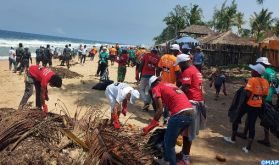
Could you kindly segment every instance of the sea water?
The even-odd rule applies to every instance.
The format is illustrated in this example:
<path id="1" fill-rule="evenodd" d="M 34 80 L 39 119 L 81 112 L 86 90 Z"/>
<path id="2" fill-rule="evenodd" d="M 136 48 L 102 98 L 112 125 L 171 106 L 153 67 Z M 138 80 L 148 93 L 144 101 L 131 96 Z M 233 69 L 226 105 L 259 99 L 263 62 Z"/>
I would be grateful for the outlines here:
<path id="1" fill-rule="evenodd" d="M 52 49 L 57 48 L 62 51 L 66 44 L 71 44 L 73 48 L 78 49 L 80 44 L 84 45 L 85 44 L 89 48 L 90 48 L 94 45 L 98 47 L 102 44 L 113 44 L 115 43 L 97 41 L 89 40 L 78 39 L 62 37 L 44 35 L 27 33 L 8 31 L 4 30 L 0 30 L 0 59 L 8 59 L 8 52 L 11 47 L 17 48 L 19 43 L 23 43 L 23 47 L 28 47 L 33 57 L 35 56 L 35 50 L 41 46 L 47 47 L 45 46 L 48 44 L 50 45 Z"/>

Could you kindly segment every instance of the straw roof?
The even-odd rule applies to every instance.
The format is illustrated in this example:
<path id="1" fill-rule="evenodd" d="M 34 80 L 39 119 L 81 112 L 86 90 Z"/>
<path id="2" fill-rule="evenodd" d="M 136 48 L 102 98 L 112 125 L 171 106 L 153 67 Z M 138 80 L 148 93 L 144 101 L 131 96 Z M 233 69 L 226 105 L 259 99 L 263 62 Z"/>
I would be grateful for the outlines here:
<path id="1" fill-rule="evenodd" d="M 276 35 L 272 35 L 274 36 L 266 38 L 262 41 L 260 42 L 263 43 L 267 43 L 268 44 L 270 40 L 279 40 L 279 39 Z"/>
<path id="2" fill-rule="evenodd" d="M 186 27 L 186 28 L 180 31 L 180 33 L 185 33 L 194 34 L 207 35 L 213 33 L 213 31 L 209 28 L 207 26 L 199 25 L 193 25 Z"/>
<path id="3" fill-rule="evenodd" d="M 205 37 L 201 37 L 197 39 L 201 41 L 199 42 L 210 44 L 219 44 L 236 45 L 249 45 L 253 46 L 257 44 L 247 39 L 240 37 L 232 32 L 230 31 L 226 31 L 228 32 L 220 33 L 216 33 L 209 35 Z"/>

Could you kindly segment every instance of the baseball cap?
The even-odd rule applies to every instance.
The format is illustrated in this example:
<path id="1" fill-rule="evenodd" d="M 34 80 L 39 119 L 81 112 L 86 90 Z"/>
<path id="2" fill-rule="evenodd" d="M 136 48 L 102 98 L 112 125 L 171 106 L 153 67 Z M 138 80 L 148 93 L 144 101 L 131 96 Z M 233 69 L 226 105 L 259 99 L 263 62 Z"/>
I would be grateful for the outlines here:
<path id="1" fill-rule="evenodd" d="M 173 65 L 175 66 L 179 64 L 180 62 L 189 61 L 191 59 L 189 55 L 185 54 L 182 54 L 178 55 L 176 59 L 176 63 Z"/>
<path id="2" fill-rule="evenodd" d="M 186 49 L 190 50 L 191 49 L 189 45 L 188 44 L 184 44 L 183 46 L 182 44 L 182 49 Z"/>
<path id="3" fill-rule="evenodd" d="M 261 75 L 263 75 L 265 72 L 265 67 L 263 65 L 259 64 L 254 65 L 250 64 L 249 63 L 249 68 L 250 68 L 255 71 L 259 73 Z"/>
<path id="4" fill-rule="evenodd" d="M 130 103 L 133 104 L 135 103 L 136 99 L 139 99 L 140 95 L 139 91 L 134 89 L 131 91 Z"/>
<path id="5" fill-rule="evenodd" d="M 257 63 L 262 63 L 266 65 L 271 65 L 269 62 L 267 57 L 261 57 L 257 59 L 256 62 Z"/>
<path id="6" fill-rule="evenodd" d="M 159 78 L 155 76 L 151 76 L 153 77 L 150 77 L 149 82 L 149 87 L 151 87 L 151 85 Z"/>
<path id="7" fill-rule="evenodd" d="M 176 50 L 180 51 L 180 46 L 178 44 L 175 44 L 171 45 L 170 49 L 172 50 Z"/>

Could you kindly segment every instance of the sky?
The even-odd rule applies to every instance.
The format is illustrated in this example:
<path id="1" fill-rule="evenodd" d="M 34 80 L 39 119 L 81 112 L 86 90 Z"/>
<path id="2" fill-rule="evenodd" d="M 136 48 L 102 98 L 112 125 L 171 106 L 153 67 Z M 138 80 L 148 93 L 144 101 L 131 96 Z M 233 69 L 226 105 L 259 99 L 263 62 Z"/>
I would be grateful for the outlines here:
<path id="1" fill-rule="evenodd" d="M 197 4 L 202 8 L 204 16 L 204 20 L 209 21 L 212 17 L 215 7 L 219 8 L 225 0 L 0 0 L 0 29 L 5 30 L 33 33 L 84 39 L 131 44 L 141 44 L 152 45 L 154 37 L 160 34 L 166 26 L 163 21 L 164 18 L 177 4 L 190 6 L 190 4 Z M 249 19 L 253 12 L 258 12 L 263 8 L 267 8 L 273 12 L 273 17 L 279 17 L 279 0 L 265 0 L 264 5 L 258 5 L 255 0 L 236 0 L 239 11 L 244 12 L 247 24 L 249 23 Z M 228 0 L 228 5 L 233 0 Z"/>

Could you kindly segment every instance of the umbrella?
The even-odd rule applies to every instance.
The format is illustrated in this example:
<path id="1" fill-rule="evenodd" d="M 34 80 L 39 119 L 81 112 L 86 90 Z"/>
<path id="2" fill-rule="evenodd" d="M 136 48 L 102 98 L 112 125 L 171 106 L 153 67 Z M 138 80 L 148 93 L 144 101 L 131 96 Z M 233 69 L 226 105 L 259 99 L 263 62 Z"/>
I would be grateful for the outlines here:
<path id="1" fill-rule="evenodd" d="M 199 41 L 189 36 L 185 36 L 185 37 L 180 38 L 176 40 L 174 40 L 178 43 L 199 43 Z"/>

